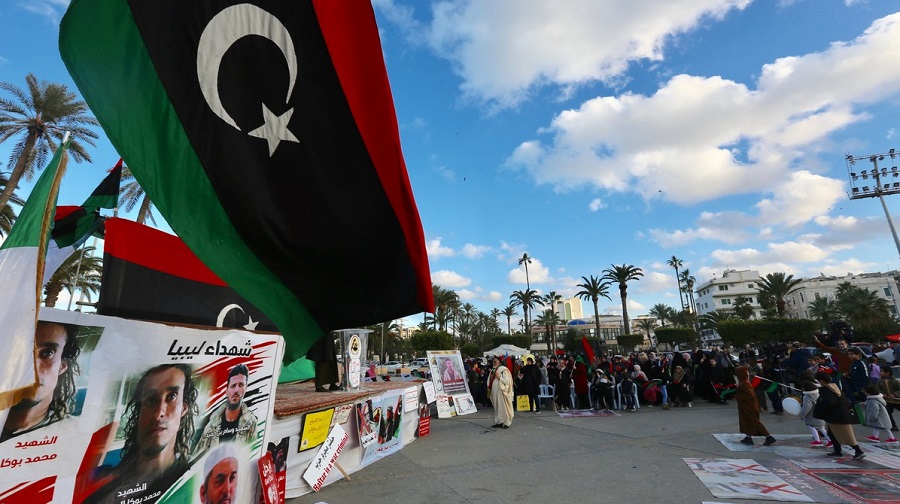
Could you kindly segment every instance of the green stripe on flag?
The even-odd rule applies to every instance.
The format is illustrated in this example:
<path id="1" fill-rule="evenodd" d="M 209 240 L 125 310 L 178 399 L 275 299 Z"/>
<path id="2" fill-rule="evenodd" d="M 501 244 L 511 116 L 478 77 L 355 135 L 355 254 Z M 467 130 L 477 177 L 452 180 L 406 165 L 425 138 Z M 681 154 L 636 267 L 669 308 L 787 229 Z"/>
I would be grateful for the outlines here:
<path id="1" fill-rule="evenodd" d="M 766 390 L 767 393 L 771 393 L 775 391 L 778 387 L 780 384 L 777 382 L 772 381 Z"/>
<path id="2" fill-rule="evenodd" d="M 297 298 L 250 250 L 238 235 L 221 205 L 146 52 L 143 40 L 135 25 L 127 2 L 120 0 L 73 0 L 60 25 L 60 53 L 74 81 L 118 152 L 133 156 L 146 168 L 138 170 L 136 164 L 126 159 L 136 178 L 175 232 L 204 263 L 232 288 L 269 316 L 286 338 L 285 360 L 289 362 L 303 356 L 308 348 L 325 334 Z"/>

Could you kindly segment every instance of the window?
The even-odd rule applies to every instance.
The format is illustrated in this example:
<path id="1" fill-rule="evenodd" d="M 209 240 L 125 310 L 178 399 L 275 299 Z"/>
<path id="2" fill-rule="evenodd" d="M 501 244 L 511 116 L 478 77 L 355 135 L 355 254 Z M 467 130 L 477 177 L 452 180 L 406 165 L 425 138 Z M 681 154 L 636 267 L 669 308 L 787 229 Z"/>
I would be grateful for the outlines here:
<path id="1" fill-rule="evenodd" d="M 732 304 L 731 299 L 727 298 L 723 298 L 721 301 L 723 305 L 730 305 Z"/>
<path id="2" fill-rule="evenodd" d="M 885 297 L 892 297 L 892 292 L 890 287 L 886 287 L 883 289 Z"/>
<path id="3" fill-rule="evenodd" d="M 748 283 L 748 288 L 751 289 L 755 289 L 755 284 L 751 283 L 749 285 Z"/>
<path id="4" fill-rule="evenodd" d="M 718 288 L 719 291 L 726 291 L 728 290 L 728 286 L 726 285 L 719 285 Z"/>
<path id="5" fill-rule="evenodd" d="M 821 299 L 820 293 L 817 292 L 815 293 L 814 294 L 816 300 Z"/>
<path id="6" fill-rule="evenodd" d="M 802 292 L 799 292 L 800 300 L 801 298 L 801 303 L 805 302 L 805 300 Z"/>

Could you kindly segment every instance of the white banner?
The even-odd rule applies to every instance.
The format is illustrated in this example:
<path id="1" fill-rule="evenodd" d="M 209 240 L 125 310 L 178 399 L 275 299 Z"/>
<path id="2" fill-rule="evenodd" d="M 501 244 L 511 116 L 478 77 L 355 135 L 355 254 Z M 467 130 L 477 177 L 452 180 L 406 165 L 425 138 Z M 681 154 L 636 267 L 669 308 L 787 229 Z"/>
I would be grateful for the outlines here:
<path id="1" fill-rule="evenodd" d="M 215 495 L 233 495 L 232 502 L 249 502 L 257 487 L 256 461 L 263 452 L 266 432 L 272 421 L 275 386 L 284 349 L 283 339 L 277 335 L 262 335 L 240 330 L 201 330 L 47 309 L 42 309 L 39 331 L 47 334 L 45 345 L 38 347 L 39 374 L 46 390 L 40 390 L 33 400 L 25 401 L 1 413 L 2 437 L 0 444 L 0 502 L 109 502 L 118 504 L 194 502 Z M 213 489 L 209 475 L 227 474 L 228 485 Z"/>

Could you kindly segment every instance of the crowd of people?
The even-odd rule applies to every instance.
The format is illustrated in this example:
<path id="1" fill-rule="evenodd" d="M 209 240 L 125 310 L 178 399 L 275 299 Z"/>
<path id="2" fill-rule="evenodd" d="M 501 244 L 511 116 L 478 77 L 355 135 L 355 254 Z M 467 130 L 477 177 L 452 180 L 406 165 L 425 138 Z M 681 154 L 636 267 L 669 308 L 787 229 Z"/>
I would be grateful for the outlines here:
<path id="1" fill-rule="evenodd" d="M 626 355 L 601 355 L 588 360 L 583 354 L 519 359 L 507 356 L 495 356 L 489 361 L 469 358 L 465 363 L 466 378 L 477 405 L 489 406 L 503 400 L 502 414 L 495 416 L 495 427 L 508 427 L 512 420 L 515 397 L 528 397 L 528 413 L 539 414 L 542 410 L 541 398 L 551 396 L 553 409 L 616 409 L 632 412 L 639 406 L 664 408 L 689 407 L 699 400 L 723 405 L 733 398 L 738 402 L 741 430 L 747 437 L 741 442 L 751 445 L 753 436 L 764 436 L 766 445 L 776 442 L 759 420 L 760 410 L 781 416 L 784 412 L 783 401 L 789 397 L 796 403 L 798 411 L 792 411 L 806 423 L 812 435 L 811 446 L 830 446 L 832 456 L 843 456 L 842 446 L 851 446 L 857 459 L 865 456 L 852 434 L 853 413 L 862 409 L 865 424 L 874 430 L 868 441 L 896 443 L 897 425 L 892 413 L 900 406 L 900 384 L 890 367 L 900 361 L 869 359 L 857 348 L 840 339 L 833 344 L 815 339 L 818 349 L 811 350 L 798 342 L 761 351 L 748 346 L 736 355 L 725 348 L 695 349 L 689 352 L 637 352 Z M 882 357 L 900 354 L 900 344 L 896 344 Z"/>

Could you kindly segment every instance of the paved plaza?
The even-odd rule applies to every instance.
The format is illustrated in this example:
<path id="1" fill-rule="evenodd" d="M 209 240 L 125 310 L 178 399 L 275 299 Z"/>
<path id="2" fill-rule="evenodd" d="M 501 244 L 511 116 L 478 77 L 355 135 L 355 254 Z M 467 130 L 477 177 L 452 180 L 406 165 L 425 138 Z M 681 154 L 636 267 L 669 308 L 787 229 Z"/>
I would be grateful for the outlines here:
<path id="1" fill-rule="evenodd" d="M 751 451 L 732 452 L 712 434 L 738 432 L 737 408 L 733 401 L 726 406 L 695 401 L 693 408 L 642 408 L 635 413 L 622 412 L 620 416 L 584 418 L 561 418 L 554 412 L 546 410 L 539 415 L 518 412 L 510 429 L 491 429 L 492 409 L 483 407 L 478 413 L 451 419 L 432 418 L 431 434 L 393 455 L 324 488 L 321 492 L 290 500 L 291 504 L 318 503 L 338 504 L 359 502 L 422 503 L 552 503 L 564 498 L 566 502 L 619 502 L 628 503 L 779 502 L 774 500 L 727 499 L 713 496 L 682 458 L 712 458 L 751 459 L 762 465 L 785 463 L 774 447 L 762 447 L 760 437 Z M 761 418 L 775 437 L 792 435 L 798 449 L 809 441 L 795 436 L 808 433 L 802 421 L 792 415 L 775 416 L 762 411 Z M 857 437 L 862 440 L 870 429 L 856 426 Z M 809 456 L 825 458 L 825 448 Z"/>

